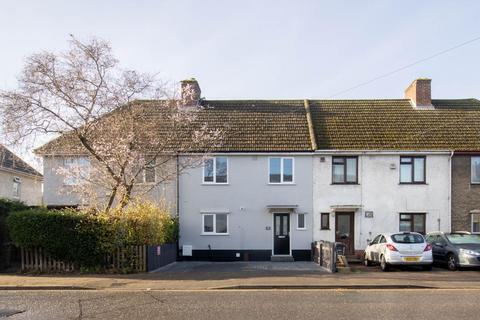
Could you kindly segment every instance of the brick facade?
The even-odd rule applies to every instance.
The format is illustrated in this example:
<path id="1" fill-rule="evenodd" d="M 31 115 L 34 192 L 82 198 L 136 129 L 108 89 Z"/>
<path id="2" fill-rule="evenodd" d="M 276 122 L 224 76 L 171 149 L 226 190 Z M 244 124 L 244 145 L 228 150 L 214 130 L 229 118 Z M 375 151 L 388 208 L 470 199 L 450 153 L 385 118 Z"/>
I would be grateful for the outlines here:
<path id="1" fill-rule="evenodd" d="M 471 231 L 471 210 L 480 210 L 480 185 L 471 184 L 471 155 L 454 155 L 452 163 L 452 197 L 451 201 L 452 205 L 452 231 Z"/>

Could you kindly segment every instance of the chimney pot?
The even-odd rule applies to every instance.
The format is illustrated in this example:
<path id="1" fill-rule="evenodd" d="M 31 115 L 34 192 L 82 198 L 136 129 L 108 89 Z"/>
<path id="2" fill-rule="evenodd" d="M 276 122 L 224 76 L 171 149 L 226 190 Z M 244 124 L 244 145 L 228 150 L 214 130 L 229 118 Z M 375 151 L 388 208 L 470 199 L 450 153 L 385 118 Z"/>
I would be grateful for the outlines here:
<path id="1" fill-rule="evenodd" d="M 433 108 L 431 100 L 431 79 L 425 78 L 418 78 L 409 85 L 405 91 L 405 98 L 412 101 L 415 108 Z"/>
<path id="2" fill-rule="evenodd" d="M 201 90 L 199 85 L 196 79 L 194 78 L 190 78 L 192 79 L 188 79 L 181 81 L 181 97 L 186 107 L 187 106 L 192 106 L 197 105 L 201 97 Z"/>

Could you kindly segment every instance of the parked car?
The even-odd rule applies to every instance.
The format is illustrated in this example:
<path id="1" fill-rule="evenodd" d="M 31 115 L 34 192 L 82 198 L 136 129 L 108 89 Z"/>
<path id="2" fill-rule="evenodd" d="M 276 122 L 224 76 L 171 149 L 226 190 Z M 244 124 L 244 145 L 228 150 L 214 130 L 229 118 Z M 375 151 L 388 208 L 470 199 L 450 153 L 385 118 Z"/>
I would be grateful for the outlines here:
<path id="1" fill-rule="evenodd" d="M 379 263 L 381 267 L 382 271 L 388 271 L 392 265 L 409 265 L 420 266 L 425 270 L 431 270 L 433 261 L 432 254 L 432 248 L 421 234 L 413 232 L 404 232 L 400 233 L 385 233 L 377 235 L 364 251 L 364 262 L 367 267 L 375 263 Z"/>
<path id="2" fill-rule="evenodd" d="M 428 233 L 426 238 L 428 243 L 432 244 L 433 254 L 433 258 L 435 263 L 445 264 L 449 270 L 455 270 L 461 267 L 480 267 L 480 235 L 476 234 L 471 234 L 467 232 L 455 232 L 451 233 L 437 232 L 431 232 L 433 233 Z"/>

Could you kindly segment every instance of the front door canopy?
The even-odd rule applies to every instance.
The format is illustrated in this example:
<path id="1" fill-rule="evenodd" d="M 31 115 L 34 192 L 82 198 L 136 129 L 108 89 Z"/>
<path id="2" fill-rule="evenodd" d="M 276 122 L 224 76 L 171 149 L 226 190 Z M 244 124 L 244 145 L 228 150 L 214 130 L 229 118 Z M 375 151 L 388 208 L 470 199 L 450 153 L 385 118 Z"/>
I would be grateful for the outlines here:
<path id="1" fill-rule="evenodd" d="M 363 207 L 360 205 L 333 205 L 331 206 L 330 207 L 332 212 L 352 212 L 360 209 Z"/>
<path id="2" fill-rule="evenodd" d="M 281 212 L 296 212 L 298 205 L 267 205 L 266 207 L 268 211 L 268 212 L 272 213 Z"/>

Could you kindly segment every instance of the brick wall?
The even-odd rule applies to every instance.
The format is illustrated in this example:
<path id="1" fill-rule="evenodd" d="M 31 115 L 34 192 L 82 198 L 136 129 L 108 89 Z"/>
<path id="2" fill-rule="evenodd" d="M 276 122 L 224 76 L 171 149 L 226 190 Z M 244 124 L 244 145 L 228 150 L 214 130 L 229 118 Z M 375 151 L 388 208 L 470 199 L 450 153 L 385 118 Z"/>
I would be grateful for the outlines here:
<path id="1" fill-rule="evenodd" d="M 480 209 L 480 185 L 471 184 L 471 157 L 467 155 L 454 155 L 452 163 L 452 231 L 460 231 L 462 230 L 471 231 L 471 222 L 470 211 L 477 209 Z"/>
<path id="2" fill-rule="evenodd" d="M 431 79 L 415 79 L 409 86 L 405 91 L 405 98 L 410 99 L 414 102 L 417 107 L 427 106 L 431 106 Z"/>

